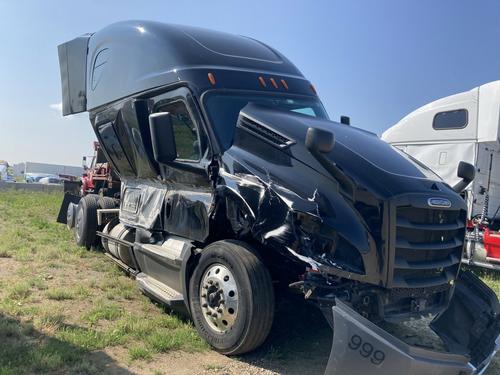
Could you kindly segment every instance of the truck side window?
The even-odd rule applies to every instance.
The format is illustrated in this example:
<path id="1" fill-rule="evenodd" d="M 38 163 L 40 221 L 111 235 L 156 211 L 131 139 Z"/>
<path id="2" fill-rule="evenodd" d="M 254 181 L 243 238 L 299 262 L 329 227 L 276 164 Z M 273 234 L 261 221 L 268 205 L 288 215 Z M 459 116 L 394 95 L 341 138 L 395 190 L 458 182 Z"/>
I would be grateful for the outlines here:
<path id="1" fill-rule="evenodd" d="M 466 127 L 468 123 L 468 111 L 465 109 L 457 109 L 459 110 L 446 111 L 437 113 L 434 117 L 433 124 L 433 128 L 437 130 L 461 129 Z"/>
<path id="2" fill-rule="evenodd" d="M 164 105 L 159 108 L 158 111 L 163 112 L 169 112 L 171 116 L 177 151 L 177 155 L 178 159 L 194 161 L 198 161 L 201 157 L 200 140 L 197 127 L 193 121 L 191 115 L 190 115 L 184 102 L 180 101 L 175 101 Z"/>

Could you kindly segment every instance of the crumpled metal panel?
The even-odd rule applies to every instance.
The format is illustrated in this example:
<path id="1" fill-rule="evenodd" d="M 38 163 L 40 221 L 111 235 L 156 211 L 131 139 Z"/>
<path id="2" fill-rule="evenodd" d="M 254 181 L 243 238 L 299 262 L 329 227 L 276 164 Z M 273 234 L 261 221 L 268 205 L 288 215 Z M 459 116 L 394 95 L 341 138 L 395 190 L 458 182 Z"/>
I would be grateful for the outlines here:
<path id="1" fill-rule="evenodd" d="M 333 309 L 334 321 L 334 334 L 331 352 L 325 375 L 369 374 L 374 375 L 399 375 L 403 374 L 412 375 L 430 374 L 437 375 L 466 375 L 475 373 L 475 368 L 469 362 L 469 358 L 463 355 L 438 352 L 411 346 L 406 344 L 363 317 L 343 303 L 337 300 L 336 305 Z"/>
<path id="2" fill-rule="evenodd" d="M 466 352 L 470 354 L 470 360 L 473 365 L 481 370 L 487 367 L 493 354 L 500 349 L 500 306 L 497 295 L 486 284 L 470 271 L 462 271 L 456 281 L 453 297 L 446 310 L 442 311 L 431 323 L 431 327 L 441 338 L 449 350 L 457 352 Z"/>
<path id="3" fill-rule="evenodd" d="M 171 234 L 202 242 L 210 235 L 209 217 L 214 206 L 214 193 L 202 187 L 184 186 L 165 181 L 161 182 L 157 180 L 128 180 L 122 182 L 121 194 L 122 198 L 119 217 L 121 222 L 126 225 L 147 230 L 162 230 Z"/>
<path id="4" fill-rule="evenodd" d="M 148 230 L 156 228 L 161 228 L 161 212 L 167 190 L 167 186 L 153 180 L 129 180 L 127 181 L 122 181 L 121 190 L 121 195 L 122 199 L 119 216 L 120 222 L 126 225 Z"/>
<path id="5" fill-rule="evenodd" d="M 166 208 L 164 224 L 164 229 L 168 232 L 183 237 L 201 242 L 205 241 L 209 234 L 209 217 L 213 201 L 213 193 L 201 189 L 190 189 L 169 190 L 167 193 L 166 202 Z"/>
<path id="6" fill-rule="evenodd" d="M 408 345 L 363 317 L 337 298 L 333 310 L 333 321 L 334 333 L 332 349 L 325 375 L 348 374 L 394 375 L 399 374 L 419 374 L 452 375 L 482 374 L 488 367 L 493 357 L 500 348 L 500 306 L 497 296 L 476 276 L 469 271 L 463 271 L 457 280 L 455 292 L 447 308 L 434 319 L 430 326 L 445 344 L 448 352 L 439 352 Z"/>
<path id="7" fill-rule="evenodd" d="M 257 139 L 242 129 L 237 129 L 233 145 L 223 156 L 223 163 L 219 171 L 219 179 L 216 187 L 217 203 L 225 206 L 227 219 L 234 234 L 244 240 L 247 236 L 259 242 L 267 248 L 278 252 L 292 259 L 302 262 L 313 270 L 318 270 L 348 278 L 362 280 L 378 284 L 383 265 L 379 263 L 383 258 L 378 257 L 374 240 L 370 234 L 370 230 L 350 202 L 339 193 L 334 180 L 327 175 L 312 173 L 309 167 L 284 151 L 278 151 L 270 145 L 258 143 Z M 364 272 L 355 273 L 346 263 L 340 264 L 332 257 L 335 241 L 343 241 L 349 245 L 358 259 L 374 266 Z M 298 176 L 308 176 L 308 179 L 302 179 Z"/>

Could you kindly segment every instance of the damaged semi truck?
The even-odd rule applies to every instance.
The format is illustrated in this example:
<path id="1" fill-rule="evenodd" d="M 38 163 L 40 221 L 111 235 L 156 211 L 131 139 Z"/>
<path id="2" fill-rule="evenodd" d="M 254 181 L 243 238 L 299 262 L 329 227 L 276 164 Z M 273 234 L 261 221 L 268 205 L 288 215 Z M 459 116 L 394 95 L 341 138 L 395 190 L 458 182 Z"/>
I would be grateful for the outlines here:
<path id="1" fill-rule="evenodd" d="M 100 210 L 91 194 L 80 199 L 75 219 L 88 231 L 84 243 L 88 248 L 101 244 L 108 256 L 136 279 L 143 292 L 175 309 L 184 310 L 191 316 L 200 335 L 221 353 L 232 355 L 248 352 L 262 344 L 270 330 L 274 317 L 274 284 L 291 286 L 320 308 L 334 329 L 334 341 L 327 374 L 369 373 L 374 374 L 409 373 L 458 374 L 481 373 L 496 352 L 500 328 L 496 295 L 473 274 L 459 271 L 465 233 L 466 205 L 458 193 L 423 165 L 368 132 L 329 120 L 313 86 L 287 58 L 272 48 L 253 39 L 191 27 L 127 20 L 59 45 L 64 115 L 86 111 L 105 155 L 121 178 L 120 208 Z M 376 326 L 380 322 L 397 322 L 434 314 L 431 326 L 449 349 L 443 353 L 410 346 Z M 474 175 L 465 165 L 459 171 L 465 185 Z"/>

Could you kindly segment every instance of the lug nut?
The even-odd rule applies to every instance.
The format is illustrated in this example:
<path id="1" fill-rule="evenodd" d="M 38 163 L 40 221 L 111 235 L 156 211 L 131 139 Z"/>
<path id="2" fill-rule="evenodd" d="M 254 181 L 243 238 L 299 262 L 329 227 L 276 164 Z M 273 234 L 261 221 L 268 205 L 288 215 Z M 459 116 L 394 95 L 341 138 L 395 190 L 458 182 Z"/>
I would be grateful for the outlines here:
<path id="1" fill-rule="evenodd" d="M 207 308 L 208 306 L 208 304 L 207 303 L 203 303 L 202 306 L 203 308 Z"/>
<path id="2" fill-rule="evenodd" d="M 217 318 L 218 316 L 218 314 L 214 312 L 213 314 L 212 312 L 212 317 Z"/>
<path id="3" fill-rule="evenodd" d="M 206 285 L 203 286 L 204 289 L 208 289 L 208 286 Z"/>
<path id="4" fill-rule="evenodd" d="M 206 296 L 206 293 L 204 293 L 200 296 L 203 298 L 206 298 L 207 294 Z"/>
<path id="5" fill-rule="evenodd" d="M 213 280 L 209 280 L 208 283 L 208 284 L 212 285 L 213 284 Z"/>
<path id="6" fill-rule="evenodd" d="M 221 314 L 222 314 L 223 310 L 220 308 L 216 311 Z"/>

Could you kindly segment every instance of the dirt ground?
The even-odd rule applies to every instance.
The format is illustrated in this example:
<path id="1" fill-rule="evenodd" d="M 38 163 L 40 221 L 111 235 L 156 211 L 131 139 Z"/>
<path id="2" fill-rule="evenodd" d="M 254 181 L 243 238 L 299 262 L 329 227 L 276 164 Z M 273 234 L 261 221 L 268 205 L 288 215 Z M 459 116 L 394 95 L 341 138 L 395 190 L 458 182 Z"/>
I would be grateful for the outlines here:
<path id="1" fill-rule="evenodd" d="M 199 353 L 172 352 L 154 359 L 154 362 L 131 364 L 125 368 L 111 367 L 106 373 L 115 375 L 124 374 L 161 374 L 184 375 L 195 374 L 248 375 L 261 374 L 320 375 L 324 374 L 331 348 L 332 332 L 323 317 L 311 306 L 305 305 L 297 308 L 293 300 L 283 301 L 279 309 L 283 320 L 275 322 L 269 338 L 262 348 L 253 353 L 235 358 L 230 358 L 211 351 Z M 415 336 L 417 332 L 422 336 L 423 325 L 413 322 L 401 327 L 386 327 L 410 344 L 418 344 L 440 348 L 437 337 L 430 331 L 423 335 L 423 339 L 415 340 Z M 111 358 L 117 363 L 126 363 L 126 352 L 117 346 L 103 350 L 107 358 Z M 484 375 L 500 374 L 500 355 L 497 355 Z M 94 353 L 98 362 L 101 353 Z"/>
<path id="2" fill-rule="evenodd" d="M 311 306 L 294 307 L 293 301 L 284 301 L 279 308 L 280 315 L 283 319 L 277 320 L 268 339 L 260 349 L 247 355 L 232 358 L 221 355 L 213 351 L 198 353 L 172 352 L 155 358 L 154 362 L 132 364 L 125 369 L 114 368 L 109 374 L 164 374 L 181 375 L 196 374 L 247 375 L 262 374 L 319 375 L 324 373 L 330 352 L 332 333 L 330 328 L 319 312 Z M 105 349 L 105 354 L 117 363 L 123 363 L 127 353 L 118 347 Z"/>

